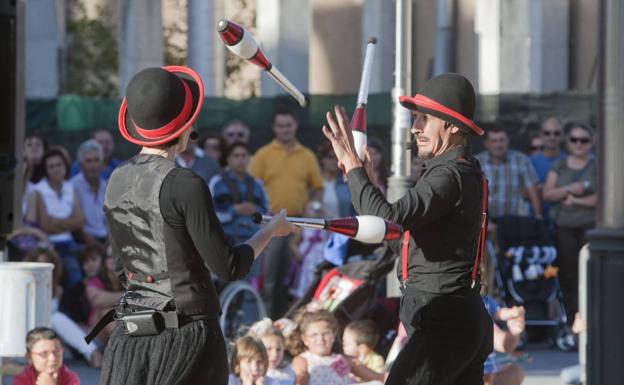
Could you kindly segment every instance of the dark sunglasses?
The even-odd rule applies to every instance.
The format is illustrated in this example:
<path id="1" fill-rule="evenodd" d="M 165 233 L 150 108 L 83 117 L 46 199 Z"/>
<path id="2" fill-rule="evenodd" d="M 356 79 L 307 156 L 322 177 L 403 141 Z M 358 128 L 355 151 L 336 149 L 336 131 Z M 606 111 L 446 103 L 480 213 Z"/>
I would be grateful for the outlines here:
<path id="1" fill-rule="evenodd" d="M 570 143 L 572 143 L 577 144 L 575 143 L 587 144 L 590 142 L 590 138 L 584 137 L 570 137 L 569 139 Z"/>
<path id="2" fill-rule="evenodd" d="M 229 132 L 225 134 L 227 135 L 225 136 L 232 137 L 237 137 L 241 138 L 245 136 L 246 135 L 242 132 Z"/>
<path id="3" fill-rule="evenodd" d="M 545 147 L 543 146 L 530 146 L 530 151 L 543 151 Z"/>
<path id="4" fill-rule="evenodd" d="M 542 134 L 546 136 L 552 136 L 557 137 L 561 136 L 561 131 L 549 131 L 545 130 L 541 132 L 543 133 Z"/>

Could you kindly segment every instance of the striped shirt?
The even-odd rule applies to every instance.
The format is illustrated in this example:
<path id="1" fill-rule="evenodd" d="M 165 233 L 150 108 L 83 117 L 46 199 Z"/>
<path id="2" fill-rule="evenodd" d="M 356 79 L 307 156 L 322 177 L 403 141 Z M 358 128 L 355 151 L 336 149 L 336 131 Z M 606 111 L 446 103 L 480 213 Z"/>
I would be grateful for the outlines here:
<path id="1" fill-rule="evenodd" d="M 477 154 L 476 157 L 479 161 L 483 172 L 488 180 L 489 194 L 488 204 L 489 206 L 489 217 L 496 218 L 505 215 L 522 215 L 526 210 L 525 204 L 522 195 L 522 188 L 528 188 L 538 183 L 538 177 L 529 157 L 520 152 L 509 149 L 502 162 L 497 164 L 493 163 L 491 156 L 488 151 Z"/>

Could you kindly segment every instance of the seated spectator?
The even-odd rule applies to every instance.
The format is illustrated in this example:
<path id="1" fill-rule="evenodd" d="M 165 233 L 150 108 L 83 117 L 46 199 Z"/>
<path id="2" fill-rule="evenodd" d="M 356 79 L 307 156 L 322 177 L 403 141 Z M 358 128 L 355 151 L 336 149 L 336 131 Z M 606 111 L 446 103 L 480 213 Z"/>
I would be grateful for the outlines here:
<path id="1" fill-rule="evenodd" d="M 59 310 L 60 304 L 68 293 L 64 292 L 60 284 L 62 272 L 62 267 L 59 256 L 52 247 L 41 247 L 28 254 L 24 260 L 26 262 L 39 262 L 50 263 L 54 266 L 52 274 L 52 291 L 51 314 L 50 323 L 52 328 L 66 344 L 82 355 L 92 366 L 97 368 L 101 367 L 102 361 L 102 353 L 97 348 L 95 344 L 87 344 L 84 339 L 86 334 L 78 324 L 65 313 Z"/>
<path id="2" fill-rule="evenodd" d="M 267 372 L 268 364 L 268 358 L 266 350 L 261 341 L 251 336 L 243 336 L 236 340 L 230 362 L 231 373 L 228 380 L 228 385 L 268 385 L 273 383 L 269 381 L 265 381 L 265 376 Z"/>
<path id="3" fill-rule="evenodd" d="M 24 172 L 24 189 L 22 201 L 22 215 L 25 215 L 26 211 L 29 193 L 33 190 L 35 185 L 45 176 L 45 172 L 42 161 L 44 155 L 48 149 L 48 144 L 46 139 L 42 136 L 38 134 L 30 134 L 25 136 L 24 149 L 24 155 L 23 153 L 25 167 Z"/>
<path id="4" fill-rule="evenodd" d="M 209 156 L 218 163 L 222 169 L 225 165 L 223 162 L 223 153 L 226 146 L 225 142 L 221 136 L 211 133 L 209 133 L 202 136 L 198 143 L 199 147 L 203 150 L 205 156 Z"/>
<path id="5" fill-rule="evenodd" d="M 106 180 L 102 177 L 100 172 L 102 168 L 103 152 L 98 142 L 92 139 L 82 143 L 79 147 L 77 153 L 77 157 L 80 167 L 80 172 L 70 179 L 80 202 L 85 220 L 85 224 L 83 228 L 77 232 L 79 240 L 87 245 L 97 245 L 104 248 L 107 241 L 108 232 L 104 216 L 103 207 L 106 184 Z"/>
<path id="6" fill-rule="evenodd" d="M 58 335 L 53 330 L 43 327 L 38 327 L 29 331 L 26 337 L 26 357 L 29 365 L 24 370 L 14 377 L 12 384 L 15 385 L 80 385 L 80 380 L 76 373 L 67 368 L 63 363 L 63 346 Z"/>
<path id="7" fill-rule="evenodd" d="M 535 171 L 528 157 L 519 151 L 509 150 L 509 138 L 505 130 L 501 126 L 495 125 L 486 131 L 484 145 L 487 150 L 474 156 L 479 160 L 482 169 L 488 181 L 489 192 L 488 207 L 489 218 L 495 219 L 506 215 L 529 215 L 529 209 L 525 207 L 522 193 L 523 187 L 529 196 L 533 212 L 537 218 L 542 216 L 542 210 L 537 188 L 538 179 Z"/>
<path id="8" fill-rule="evenodd" d="M 176 156 L 175 161 L 178 166 L 190 169 L 200 177 L 206 184 L 208 186 L 211 178 L 215 175 L 219 173 L 220 169 L 218 163 L 211 157 L 198 157 L 195 151 L 196 147 L 196 141 L 192 139 L 188 140 L 187 149 Z"/>
<path id="9" fill-rule="evenodd" d="M 81 269 L 77 259 L 74 255 L 75 244 L 71 232 L 81 230 L 84 222 L 81 206 L 73 187 L 66 179 L 68 167 L 68 162 L 63 152 L 58 149 L 51 149 L 44 155 L 43 162 L 45 169 L 45 176 L 35 187 L 29 197 L 25 222 L 30 225 L 38 227 L 48 234 L 48 238 L 53 244 L 56 251 L 61 255 L 64 272 L 63 286 L 68 289 L 82 279 Z"/>
<path id="10" fill-rule="evenodd" d="M 96 140 L 102 149 L 103 158 L 102 162 L 101 177 L 107 181 L 114 170 L 122 161 L 113 156 L 115 145 L 113 135 L 108 129 L 100 129 L 94 132 L 92 139 Z M 72 177 L 76 175 L 80 172 L 80 167 L 79 162 L 74 162 L 72 165 L 70 175 Z"/>
<path id="11" fill-rule="evenodd" d="M 114 307 L 123 294 L 123 290 L 122 286 L 114 272 L 113 266 L 114 261 L 109 248 L 109 252 L 107 252 L 98 275 L 87 280 L 86 287 L 86 295 L 91 308 L 87 325 L 91 330 L 97 322 L 110 308 Z M 114 329 L 115 323 L 109 323 L 97 337 L 105 343 Z"/>
<path id="12" fill-rule="evenodd" d="M 225 145 L 228 146 L 236 142 L 241 142 L 249 145 L 250 134 L 250 130 L 248 126 L 243 122 L 239 120 L 234 120 L 225 124 L 222 129 L 222 135 L 221 135 L 225 142 Z"/>
<path id="13" fill-rule="evenodd" d="M 492 317 L 494 321 L 500 321 L 505 322 L 508 330 L 503 330 L 494 322 L 494 350 L 496 351 L 491 353 L 484 364 L 484 385 L 520 385 L 524 378 L 524 373 L 521 367 L 514 363 L 510 363 L 500 366 L 497 361 L 495 352 L 510 353 L 515 350 L 525 329 L 525 308 L 517 306 L 510 308 L 506 308 L 500 307 L 492 297 L 486 296 L 482 298 L 488 312 Z"/>
<path id="14" fill-rule="evenodd" d="M 285 347 L 285 338 L 281 331 L 274 327 L 270 319 L 266 318 L 254 324 L 250 329 L 249 334 L 260 338 L 267 352 L 268 362 L 268 369 L 264 381 L 277 385 L 294 385 L 295 378 L 295 374 L 289 363 L 284 359 Z"/>
<path id="15" fill-rule="evenodd" d="M 581 248 L 587 242 L 586 231 L 594 227 L 595 223 L 597 199 L 597 163 L 591 149 L 594 142 L 594 132 L 591 127 L 582 123 L 571 123 L 566 130 L 566 139 L 569 155 L 555 162 L 548 174 L 543 190 L 543 196 L 544 200 L 551 203 L 550 218 L 557 224 L 557 263 L 560 269 L 558 275 L 563 293 L 563 298 L 569 322 L 573 321 L 575 314 L 578 310 L 578 255 Z"/>
<path id="16" fill-rule="evenodd" d="M 361 364 L 374 371 L 381 374 L 385 373 L 385 362 L 382 356 L 376 353 L 374 349 L 379 339 L 379 333 L 377 325 L 371 320 L 362 320 L 349 323 L 346 327 L 343 333 L 343 349 L 345 354 L 358 360 Z"/>

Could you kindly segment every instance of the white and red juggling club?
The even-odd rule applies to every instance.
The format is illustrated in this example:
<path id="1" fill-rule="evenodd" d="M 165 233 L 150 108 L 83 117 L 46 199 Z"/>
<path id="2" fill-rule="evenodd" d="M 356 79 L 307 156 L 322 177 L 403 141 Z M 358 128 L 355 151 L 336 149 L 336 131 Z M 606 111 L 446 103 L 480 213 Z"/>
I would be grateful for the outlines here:
<path id="1" fill-rule="evenodd" d="M 296 88 L 268 59 L 259 46 L 251 34 L 241 26 L 227 19 L 221 19 L 218 23 L 217 29 L 227 48 L 234 54 L 259 66 L 292 96 L 296 99 L 301 106 L 305 107 L 307 101 L 303 93 Z"/>
<path id="2" fill-rule="evenodd" d="M 342 234 L 361 242 L 374 244 L 379 243 L 385 240 L 398 240 L 404 231 L 400 225 L 387 221 L 379 217 L 370 215 L 362 215 L 360 216 L 330 219 L 316 218 L 286 217 L 286 220 L 300 227 L 319 229 Z M 257 213 L 252 216 L 253 223 L 268 223 L 272 218 L 272 216 Z"/>
<path id="3" fill-rule="evenodd" d="M 364 148 L 367 142 L 366 105 L 369 91 L 369 87 L 376 43 L 377 41 L 375 37 L 370 37 L 367 43 L 362 73 L 356 108 L 350 123 L 350 128 L 353 135 L 355 148 L 358 156 L 364 162 Z"/>

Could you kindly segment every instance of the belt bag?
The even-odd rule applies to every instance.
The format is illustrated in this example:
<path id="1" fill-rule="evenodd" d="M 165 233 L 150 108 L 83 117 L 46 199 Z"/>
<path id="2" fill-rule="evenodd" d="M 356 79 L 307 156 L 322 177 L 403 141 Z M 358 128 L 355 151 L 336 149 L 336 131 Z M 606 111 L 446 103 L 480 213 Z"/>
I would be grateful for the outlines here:
<path id="1" fill-rule="evenodd" d="M 133 336 L 146 336 L 159 334 L 166 328 L 165 320 L 160 312 L 153 310 L 145 310 L 141 311 L 137 311 L 123 316 L 120 319 L 124 324 L 126 330 L 126 334 Z"/>

